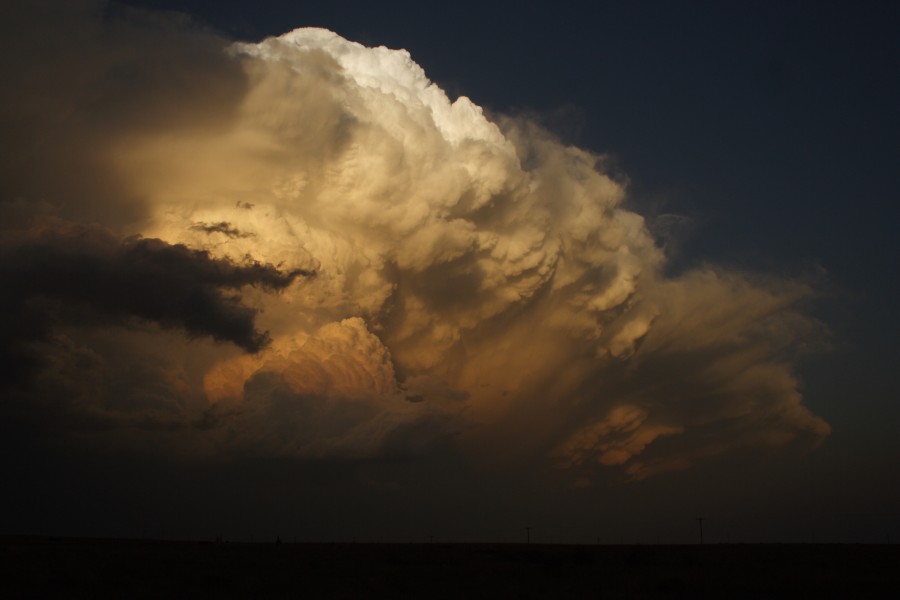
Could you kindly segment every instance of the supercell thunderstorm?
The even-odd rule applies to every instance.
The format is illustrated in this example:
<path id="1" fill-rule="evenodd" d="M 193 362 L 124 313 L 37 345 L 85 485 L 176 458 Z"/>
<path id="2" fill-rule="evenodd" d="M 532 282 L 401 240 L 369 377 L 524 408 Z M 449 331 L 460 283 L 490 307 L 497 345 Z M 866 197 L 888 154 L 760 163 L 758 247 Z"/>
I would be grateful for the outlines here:
<path id="1" fill-rule="evenodd" d="M 830 428 L 804 406 L 792 368 L 793 349 L 818 326 L 792 307 L 810 292 L 805 286 L 708 267 L 664 277 L 665 257 L 639 215 L 624 208 L 625 185 L 604 173 L 604 157 L 562 143 L 535 124 L 520 118 L 487 119 L 480 107 L 464 97 L 452 101 L 403 50 L 364 47 L 323 29 L 301 29 L 255 44 L 232 44 L 216 59 L 240 90 L 213 84 L 188 98 L 197 115 L 210 105 L 205 125 L 183 119 L 178 109 L 151 116 L 153 125 L 120 136 L 115 113 L 100 117 L 94 162 L 115 178 L 119 198 L 137 198 L 142 210 L 98 224 L 94 203 L 57 205 L 50 192 L 29 195 L 27 181 L 4 199 L 5 211 L 20 215 L 1 232 L 5 276 L 34 249 L 64 244 L 90 265 L 83 272 L 113 286 L 138 285 L 121 275 L 130 259 L 172 305 L 161 317 L 123 291 L 112 300 L 99 293 L 68 294 L 64 283 L 42 284 L 2 301 L 40 321 L 31 334 L 6 326 L 4 354 L 31 365 L 27 380 L 15 384 L 23 408 L 72 414 L 70 433 L 86 422 L 104 422 L 103 431 L 119 445 L 198 457 L 248 455 L 300 458 L 369 459 L 392 453 L 427 453 L 432 444 L 449 444 L 461 452 L 553 465 L 582 484 L 610 468 L 636 479 L 694 464 L 715 455 L 747 449 L 817 445 Z M 51 303 L 74 298 L 81 309 L 59 311 Z M 48 260 L 33 267 L 55 281 Z M 183 268 L 187 276 L 162 276 L 160 270 Z M 225 92 L 235 95 L 227 110 L 220 107 Z"/>

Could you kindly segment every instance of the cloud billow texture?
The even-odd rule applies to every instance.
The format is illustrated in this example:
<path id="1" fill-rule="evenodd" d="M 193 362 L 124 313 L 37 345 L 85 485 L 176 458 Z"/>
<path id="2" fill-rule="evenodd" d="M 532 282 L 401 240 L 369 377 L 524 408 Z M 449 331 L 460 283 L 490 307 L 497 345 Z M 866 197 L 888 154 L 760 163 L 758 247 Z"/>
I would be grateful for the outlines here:
<path id="1" fill-rule="evenodd" d="M 499 461 L 523 461 L 563 467 L 580 484 L 613 467 L 636 479 L 690 466 L 718 454 L 762 447 L 815 446 L 830 428 L 803 405 L 791 364 L 797 339 L 816 335 L 818 325 L 792 307 L 810 292 L 802 285 L 746 276 L 711 266 L 668 278 L 663 275 L 665 257 L 639 215 L 622 207 L 627 189 L 604 172 L 604 157 L 562 143 L 531 121 L 501 117 L 492 122 L 468 98 L 449 99 L 402 50 L 367 48 L 320 29 L 302 29 L 255 44 L 233 44 L 217 54 L 218 40 L 197 41 L 189 31 L 166 32 L 187 55 L 181 67 L 213 76 L 208 96 L 191 89 L 185 107 L 154 116 L 156 127 L 126 128 L 126 107 L 117 112 L 92 159 L 113 173 L 119 195 L 102 200 L 118 208 L 107 226 L 129 240 L 88 228 L 34 238 L 14 228 L 2 263 L 20 298 L 37 293 L 93 305 L 103 314 L 142 319 L 235 343 L 251 355 L 204 346 L 201 359 L 175 378 L 165 397 L 190 396 L 194 412 L 176 417 L 188 422 L 206 414 L 209 426 L 183 434 L 206 439 L 203 451 L 306 458 L 377 457 L 394 448 L 425 453 L 429 440 Z M 84 217 L 55 202 L 44 187 L 40 200 L 72 222 L 87 221 L 97 202 L 85 203 Z M 154 64 L 154 47 L 130 46 L 144 64 Z M 188 118 L 208 102 L 212 108 L 201 127 Z M 221 293 L 250 285 L 242 305 Z M 25 184 L 17 183 L 16 196 L 36 205 Z M 34 159 L 45 167 L 60 159 L 55 153 Z M 120 207 L 121 198 L 134 198 L 140 211 Z M 213 90 L 232 90 L 225 106 Z M 109 373 L 97 376 L 96 386 L 108 386 Z M 196 443 L 183 440 L 169 447 L 196 448 Z M 296 274 L 317 274 L 291 286 Z"/>

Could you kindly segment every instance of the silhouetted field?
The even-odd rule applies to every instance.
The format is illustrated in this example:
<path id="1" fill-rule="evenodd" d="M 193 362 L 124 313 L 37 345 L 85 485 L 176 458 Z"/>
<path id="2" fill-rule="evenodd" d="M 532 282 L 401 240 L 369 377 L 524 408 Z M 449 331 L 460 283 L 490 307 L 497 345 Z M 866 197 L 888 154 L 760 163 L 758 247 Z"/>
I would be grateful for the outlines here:
<path id="1" fill-rule="evenodd" d="M 673 597 L 740 598 L 900 598 L 900 545 L 822 545 L 591 546 L 491 544 L 267 544 L 0 537 L 1 578 L 0 597 L 86 597 L 157 598 L 161 597 L 456 598 L 669 598 Z"/>

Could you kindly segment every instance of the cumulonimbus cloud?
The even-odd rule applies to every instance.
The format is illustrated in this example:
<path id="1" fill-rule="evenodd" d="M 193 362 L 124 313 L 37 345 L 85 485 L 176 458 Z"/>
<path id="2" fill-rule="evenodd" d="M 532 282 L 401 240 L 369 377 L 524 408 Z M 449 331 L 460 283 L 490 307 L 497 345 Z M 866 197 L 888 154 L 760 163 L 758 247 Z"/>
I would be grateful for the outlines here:
<path id="1" fill-rule="evenodd" d="M 300 29 L 256 44 L 195 41 L 190 31 L 165 31 L 187 55 L 180 67 L 215 73 L 208 96 L 190 87 L 183 113 L 153 114 L 157 126 L 135 128 L 109 123 L 92 159 L 114 176 L 117 199 L 135 199 L 141 210 L 117 209 L 117 232 L 157 239 L 160 248 L 216 266 L 251 259 L 288 273 L 317 272 L 317 276 L 276 293 L 246 287 L 243 296 L 272 340 L 264 349 L 239 332 L 227 337 L 255 355 L 204 346 L 204 360 L 182 369 L 167 397 L 190 396 L 192 411 L 178 413 L 185 423 L 207 422 L 183 434 L 210 440 L 205 448 L 297 457 L 376 457 L 401 436 L 451 438 L 462 451 L 555 464 L 581 482 L 610 467 L 639 479 L 737 449 L 818 444 L 830 427 L 804 407 L 792 369 L 792 348 L 817 325 L 792 307 L 810 291 L 802 285 L 750 277 L 712 266 L 665 278 L 665 257 L 639 215 L 623 207 L 626 187 L 605 173 L 603 156 L 561 143 L 538 125 L 517 117 L 489 120 L 475 103 L 464 97 L 451 101 L 405 51 L 364 47 L 323 29 Z M 45 201 L 72 222 L 84 217 L 55 205 L 52 196 L 28 197 L 27 179 L 15 191 L 26 202 Z M 84 85 L 90 91 L 98 79 L 110 87 L 108 68 L 99 58 Z M 132 62 L 156 65 L 158 52 L 138 44 Z M 200 127 L 183 116 L 201 111 L 205 102 L 214 108 Z M 225 103 L 215 90 L 230 90 Z"/>

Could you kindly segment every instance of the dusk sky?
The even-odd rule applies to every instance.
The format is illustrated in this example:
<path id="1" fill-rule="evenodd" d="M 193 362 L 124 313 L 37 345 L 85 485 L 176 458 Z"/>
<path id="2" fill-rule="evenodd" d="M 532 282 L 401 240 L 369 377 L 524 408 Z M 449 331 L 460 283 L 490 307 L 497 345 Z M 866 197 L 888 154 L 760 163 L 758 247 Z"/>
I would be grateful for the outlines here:
<path id="1" fill-rule="evenodd" d="M 5 2 L 0 11 L 0 309 L 0 466 L 4 475 L 0 533 L 208 539 L 334 541 L 525 541 L 584 543 L 693 543 L 703 516 L 707 542 L 879 542 L 900 540 L 900 396 L 897 383 L 900 288 L 900 48 L 892 3 L 716 2 L 515 3 L 144 1 Z"/>

